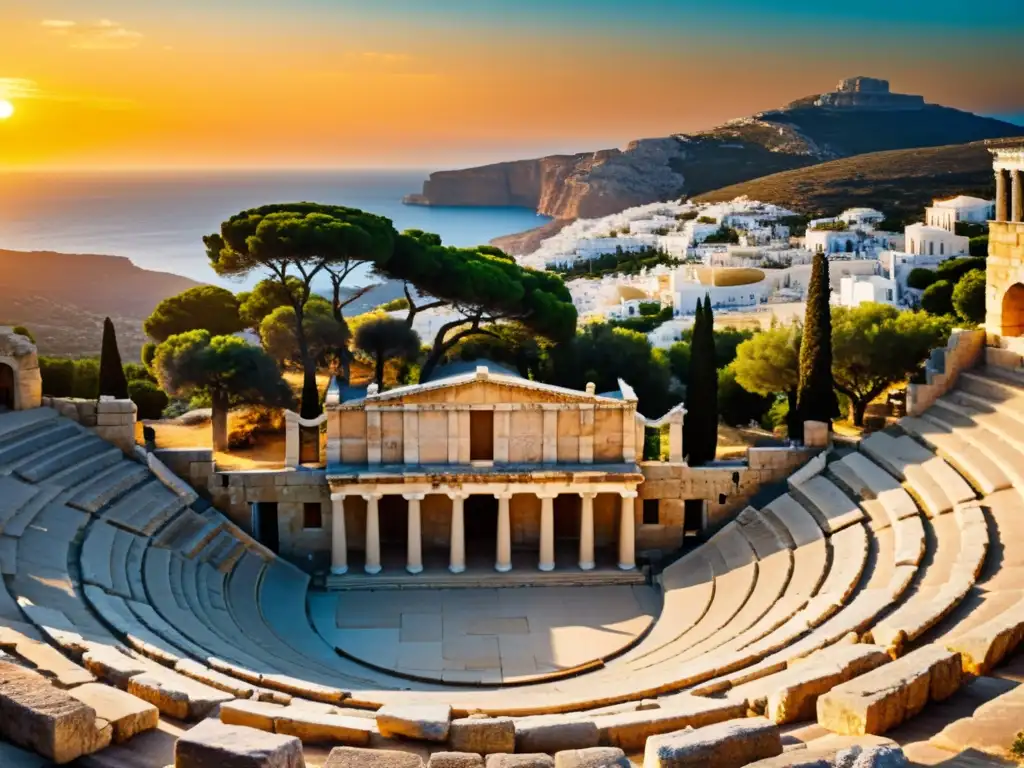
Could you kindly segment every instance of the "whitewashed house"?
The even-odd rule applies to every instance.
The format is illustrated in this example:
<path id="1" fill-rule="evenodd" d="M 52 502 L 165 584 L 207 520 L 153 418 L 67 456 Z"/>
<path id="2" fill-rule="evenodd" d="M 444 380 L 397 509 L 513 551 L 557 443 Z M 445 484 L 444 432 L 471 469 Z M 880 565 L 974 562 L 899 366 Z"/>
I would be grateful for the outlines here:
<path id="1" fill-rule="evenodd" d="M 964 222 L 976 224 L 984 224 L 995 217 L 995 201 L 962 195 L 946 200 L 934 200 L 932 206 L 925 208 L 925 222 L 927 226 L 944 229 L 950 232 L 955 232 L 955 225 L 959 222 Z"/>
<path id="2" fill-rule="evenodd" d="M 841 277 L 838 292 L 831 293 L 831 303 L 835 305 L 853 308 L 865 303 L 878 303 L 895 305 L 898 298 L 898 289 L 896 281 L 886 276 L 878 275 L 853 275 Z"/>
<path id="3" fill-rule="evenodd" d="M 905 235 L 906 241 L 905 246 L 908 253 L 915 255 L 940 256 L 958 256 L 969 255 L 969 238 L 957 235 L 946 229 L 922 223 L 906 226 Z"/>

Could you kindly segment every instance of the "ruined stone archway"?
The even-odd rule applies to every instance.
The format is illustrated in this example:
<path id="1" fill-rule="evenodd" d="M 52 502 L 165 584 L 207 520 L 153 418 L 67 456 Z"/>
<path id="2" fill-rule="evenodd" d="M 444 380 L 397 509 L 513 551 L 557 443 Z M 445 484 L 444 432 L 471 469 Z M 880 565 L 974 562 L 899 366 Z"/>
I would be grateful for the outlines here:
<path id="1" fill-rule="evenodd" d="M 1024 335 L 1024 285 L 1018 282 L 1011 285 L 1003 295 L 1001 311 L 1001 335 L 1007 337 L 1016 337 Z"/>
<path id="2" fill-rule="evenodd" d="M 35 345 L 27 337 L 15 333 L 11 327 L 0 327 L 0 370 L 0 386 L 0 407 L 10 410 L 19 410 L 35 408 L 41 406 L 42 384 Z"/>

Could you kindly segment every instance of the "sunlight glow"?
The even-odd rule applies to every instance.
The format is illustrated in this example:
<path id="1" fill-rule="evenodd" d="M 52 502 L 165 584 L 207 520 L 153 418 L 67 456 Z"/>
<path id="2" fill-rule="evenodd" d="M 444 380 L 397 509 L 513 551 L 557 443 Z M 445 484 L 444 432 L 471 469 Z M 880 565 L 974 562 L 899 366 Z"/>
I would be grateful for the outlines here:
<path id="1" fill-rule="evenodd" d="M 11 102 L 6 100 L 0 100 L 0 120 L 5 120 L 13 116 L 15 112 L 15 108 Z"/>

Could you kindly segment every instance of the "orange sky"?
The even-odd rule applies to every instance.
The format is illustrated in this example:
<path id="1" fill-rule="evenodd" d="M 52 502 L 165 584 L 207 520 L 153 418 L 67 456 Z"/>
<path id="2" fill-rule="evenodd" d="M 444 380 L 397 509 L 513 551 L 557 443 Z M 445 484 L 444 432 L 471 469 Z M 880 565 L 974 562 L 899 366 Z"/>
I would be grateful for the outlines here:
<path id="1" fill-rule="evenodd" d="M 398 24 L 356 14 L 325 14 L 317 9 L 280 15 L 265 0 L 210 0 L 216 12 L 163 8 L 164 4 L 112 0 L 106 8 L 87 2 L 13 0 L 13 8 L 0 10 L 0 96 L 16 104 L 16 116 L 0 124 L 0 168 L 41 167 L 280 166 L 440 167 L 621 144 L 629 139 L 707 127 L 832 87 L 838 78 L 861 73 L 891 78 L 895 91 L 922 93 L 930 101 L 986 113 L 1024 113 L 1015 53 L 991 44 L 991 36 L 959 40 L 957 48 L 915 45 L 912 40 L 864 38 L 855 45 L 832 44 L 810 33 L 759 36 L 746 29 L 737 34 L 716 26 L 709 35 L 682 25 L 676 37 L 654 28 L 616 29 L 613 23 L 584 30 L 475 19 L 464 28 L 427 17 Z M 228 10 L 248 5 L 255 11 L 243 19 Z M 295 5 L 323 6 L 324 0 L 296 0 Z"/>

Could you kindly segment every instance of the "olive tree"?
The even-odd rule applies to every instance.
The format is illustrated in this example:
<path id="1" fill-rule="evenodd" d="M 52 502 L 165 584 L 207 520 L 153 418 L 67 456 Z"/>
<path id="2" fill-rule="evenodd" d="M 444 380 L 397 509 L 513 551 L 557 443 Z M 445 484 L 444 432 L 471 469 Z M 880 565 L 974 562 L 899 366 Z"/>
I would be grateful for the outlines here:
<path id="1" fill-rule="evenodd" d="M 799 381 L 799 353 L 801 337 L 801 328 L 797 324 L 786 326 L 779 325 L 758 333 L 737 346 L 737 354 L 732 366 L 736 382 L 744 389 L 757 395 L 770 396 L 785 395 L 788 403 L 787 429 L 792 437 L 799 437 L 801 428 L 797 407 L 797 389 Z"/>

